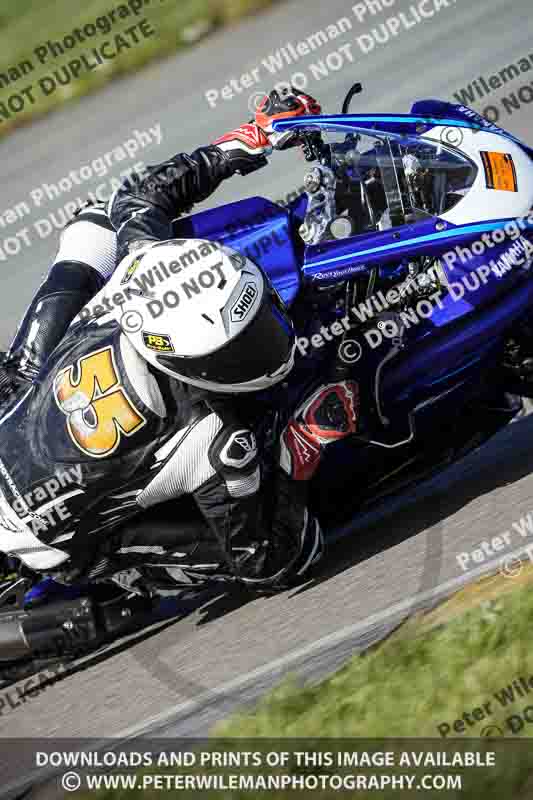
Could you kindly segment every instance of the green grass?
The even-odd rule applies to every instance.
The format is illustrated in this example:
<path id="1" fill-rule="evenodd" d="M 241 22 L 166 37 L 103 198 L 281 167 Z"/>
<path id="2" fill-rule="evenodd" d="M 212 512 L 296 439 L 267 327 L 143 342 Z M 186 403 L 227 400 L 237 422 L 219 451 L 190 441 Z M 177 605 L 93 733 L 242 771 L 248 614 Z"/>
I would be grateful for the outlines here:
<path id="1" fill-rule="evenodd" d="M 331 751 L 336 745 L 330 741 L 315 742 L 323 737 L 362 738 L 361 749 L 384 749 L 367 739 L 415 738 L 434 739 L 433 750 L 448 748 L 498 752 L 496 768 L 463 772 L 465 785 L 462 792 L 439 792 L 440 797 L 499 799 L 531 797 L 533 750 L 529 745 L 502 750 L 506 743 L 482 737 L 485 726 L 497 726 L 502 730 L 491 735 L 513 738 L 532 737 L 533 724 L 526 724 L 515 737 L 505 721 L 510 715 L 519 716 L 526 706 L 533 706 L 533 690 L 502 707 L 494 696 L 515 679 L 533 676 L 532 632 L 533 628 L 533 568 L 529 567 L 518 578 L 490 577 L 471 585 L 428 614 L 414 616 L 386 640 L 360 656 L 356 656 L 331 677 L 315 685 L 302 686 L 294 679 L 288 680 L 258 704 L 254 710 L 227 720 L 212 731 L 214 749 L 238 750 L 274 749 L 265 740 L 276 740 L 276 746 L 284 750 L 283 739 L 297 739 L 304 743 Z M 463 732 L 441 739 L 438 726 L 461 718 L 467 711 L 474 724 Z M 387 798 L 423 795 L 388 790 L 356 793 L 356 797 Z M 164 793 L 171 798 L 211 798 L 231 796 L 213 792 L 192 794 L 172 790 Z M 90 794 L 98 800 L 122 800 L 121 792 L 107 791 Z M 475 721 L 473 710 L 489 702 L 485 720 Z M 385 749 L 416 750 L 415 744 L 390 743 Z M 269 799 L 287 800 L 296 793 L 270 792 Z M 231 798 L 267 797 L 263 794 L 232 792 Z M 159 792 L 149 790 L 142 793 L 144 800 L 155 800 Z M 317 791 L 309 795 L 320 800 L 336 795 Z M 142 794 L 129 791 L 127 797 L 139 800 Z M 159 768 L 145 773 L 162 773 Z M 348 749 L 356 749 L 357 744 L 352 742 Z M 292 749 L 289 740 L 284 749 Z"/>
<path id="2" fill-rule="evenodd" d="M 237 717 L 219 726 L 216 733 L 223 737 L 418 737 L 440 737 L 438 725 L 460 718 L 463 712 L 480 706 L 515 677 L 533 675 L 533 570 L 528 570 L 519 582 L 502 577 L 482 581 L 467 588 L 426 616 L 413 618 L 385 641 L 363 655 L 356 656 L 331 678 L 314 686 L 301 687 L 293 680 L 287 681 L 261 703 L 252 714 Z M 505 729 L 505 718 L 528 702 L 513 704 L 511 711 L 494 703 L 493 714 L 460 735 L 476 737 L 489 722 Z M 532 737 L 532 724 L 525 727 L 521 735 Z M 533 704 L 533 688 L 529 702 Z"/>
<path id="3" fill-rule="evenodd" d="M 0 137 L 22 124 L 67 102 L 93 91 L 114 78 L 132 72 L 152 60 L 163 57 L 190 45 L 217 28 L 231 23 L 241 17 L 271 5 L 278 0 L 144 0 L 146 4 L 138 14 L 118 18 L 108 33 L 102 33 L 78 43 L 64 54 L 41 64 L 35 54 L 35 49 L 49 40 L 61 40 L 72 31 L 127 4 L 129 0 L 87 0 L 83 3 L 73 3 L 69 0 L 0 0 L 0 72 L 5 74 L 10 67 L 14 67 L 29 59 L 33 69 L 0 89 L 0 104 L 7 103 L 12 95 L 31 85 L 33 100 L 23 94 L 24 106 L 20 109 L 8 109 L 12 115 L 0 114 Z M 67 85 L 61 85 L 47 97 L 43 92 L 38 81 L 82 54 L 89 55 L 93 47 L 97 47 L 145 18 L 156 34 L 145 37 L 137 31 L 139 42 L 124 50 L 113 59 L 106 61 L 93 71 L 82 68 L 78 77 Z"/>

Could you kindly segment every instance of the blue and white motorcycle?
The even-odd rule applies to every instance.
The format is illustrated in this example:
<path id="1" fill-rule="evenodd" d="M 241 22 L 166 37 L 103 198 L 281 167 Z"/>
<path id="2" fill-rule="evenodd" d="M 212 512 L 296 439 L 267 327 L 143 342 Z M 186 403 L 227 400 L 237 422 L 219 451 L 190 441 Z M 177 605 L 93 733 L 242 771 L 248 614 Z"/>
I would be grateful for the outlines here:
<path id="1" fill-rule="evenodd" d="M 298 139 L 310 164 L 302 192 L 286 208 L 258 196 L 183 218 L 175 223 L 175 236 L 218 241 L 251 258 L 266 271 L 291 312 L 298 334 L 297 362 L 289 384 L 280 392 L 264 395 L 264 437 L 275 443 L 288 413 L 316 377 L 346 376 L 360 384 L 361 423 L 357 433 L 330 447 L 313 481 L 313 509 L 330 535 L 388 495 L 406 490 L 483 444 L 522 410 L 522 398 L 533 395 L 533 149 L 466 107 L 433 100 L 417 102 L 409 114 L 349 114 L 350 99 L 362 88 L 357 84 L 349 91 L 341 114 L 277 121 L 275 128 Z M 0 659 L 5 682 L 59 659 L 68 660 L 166 614 L 175 615 L 179 606 L 163 606 L 163 592 L 142 598 L 122 589 L 88 585 L 29 608 L 27 577 L 14 577 L 0 593 Z"/>

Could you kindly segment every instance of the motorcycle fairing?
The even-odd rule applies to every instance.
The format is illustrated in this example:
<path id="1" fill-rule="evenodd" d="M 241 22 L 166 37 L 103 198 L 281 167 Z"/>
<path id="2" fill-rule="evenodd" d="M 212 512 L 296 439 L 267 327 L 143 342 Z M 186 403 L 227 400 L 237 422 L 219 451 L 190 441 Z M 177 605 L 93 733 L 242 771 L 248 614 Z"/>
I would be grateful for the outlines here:
<path id="1" fill-rule="evenodd" d="M 458 194 L 453 184 L 458 165 L 470 166 L 471 179 L 451 204 L 443 199 L 437 207 L 425 209 L 447 223 L 458 225 L 488 222 L 506 217 L 522 217 L 527 215 L 533 205 L 533 180 L 531 166 L 533 151 L 513 136 L 479 118 L 485 125 L 473 123 L 466 115 L 476 113 L 464 107 L 449 106 L 455 117 L 426 117 L 410 115 L 340 115 L 312 117 L 278 123 L 280 131 L 291 130 L 305 134 L 316 132 L 353 138 L 356 152 L 367 157 L 376 151 L 376 158 L 382 158 L 386 142 L 391 150 L 390 163 L 396 181 L 403 170 L 400 154 L 417 161 L 413 154 L 423 153 L 422 157 L 424 170 L 433 176 L 433 184 L 436 190 L 439 181 L 443 181 L 443 194 L 448 191 L 447 200 Z M 490 185 L 487 172 L 491 154 L 503 154 L 514 174 L 515 190 L 505 191 L 499 186 Z M 373 139 L 378 149 L 359 149 L 357 142 Z"/>
<path id="2" fill-rule="evenodd" d="M 233 248 L 263 268 L 270 278 L 274 286 L 284 301 L 290 305 L 298 293 L 300 286 L 300 273 L 292 233 L 290 212 L 278 205 L 261 197 L 253 197 L 181 218 L 173 223 L 175 237 L 207 239 L 222 243 Z"/>
<path id="3" fill-rule="evenodd" d="M 362 130 L 398 135 L 422 136 L 435 127 L 463 128 L 502 136 L 518 144 L 533 158 L 533 149 L 505 130 L 489 122 L 472 109 L 465 106 L 430 100 L 424 100 L 414 104 L 411 114 L 379 114 L 319 115 L 287 120 L 280 120 L 273 123 L 274 130 L 281 133 L 293 129 L 295 130 L 313 126 L 318 129 L 327 127 L 341 131 Z"/>
<path id="4" fill-rule="evenodd" d="M 307 247 L 303 272 L 305 279 L 323 283 L 335 283 L 347 278 L 355 272 L 363 272 L 366 265 L 389 263 L 401 260 L 404 256 L 438 256 L 458 246 L 467 246 L 477 240 L 481 234 L 502 229 L 515 218 L 508 218 L 473 224 L 461 225 L 454 225 L 436 217 L 384 231 L 374 231 L 339 241 L 330 241 Z M 524 231 L 533 231 L 533 223 L 523 220 Z M 355 266 L 363 269 L 354 270 Z"/>
<path id="5" fill-rule="evenodd" d="M 478 309 L 475 314 L 468 314 L 433 332 L 423 340 L 418 340 L 415 347 L 407 347 L 403 354 L 388 361 L 387 368 L 383 373 L 380 389 L 385 409 L 404 404 L 409 408 L 439 392 L 455 381 L 471 379 L 471 371 L 484 364 L 488 371 L 497 362 L 496 354 L 503 346 L 503 338 L 510 327 L 524 315 L 525 310 L 533 307 L 533 282 L 529 280 L 497 301 Z"/>
<path id="6" fill-rule="evenodd" d="M 459 245 L 467 246 L 480 238 L 481 234 L 501 229 L 516 218 L 509 216 L 458 224 L 442 216 L 429 216 L 418 221 L 379 231 L 374 230 L 342 240 L 328 241 L 303 248 L 292 246 L 253 252 L 249 249 L 281 225 L 283 233 L 293 231 L 300 220 L 305 199 L 300 198 L 288 211 L 260 198 L 253 199 L 194 215 L 176 224 L 177 235 L 190 235 L 222 241 L 245 253 L 263 266 L 286 301 L 292 302 L 299 289 L 298 265 L 299 255 L 303 252 L 302 283 L 336 284 L 376 265 L 381 274 L 389 268 L 393 273 L 399 261 L 416 256 L 437 257 Z M 473 312 L 491 305 L 500 295 L 511 302 L 505 295 L 522 284 L 531 262 L 529 258 L 522 267 L 514 268 L 501 277 L 492 273 L 488 282 L 458 301 L 445 296 L 442 308 L 437 308 L 430 319 L 414 325 L 408 332 L 408 349 L 398 359 L 391 360 L 381 372 L 384 402 L 389 406 L 396 401 L 399 410 L 407 410 L 424 401 L 456 374 L 465 371 L 467 381 L 471 369 L 478 369 L 488 358 L 485 347 L 475 338 L 476 324 Z M 471 131 L 482 131 L 479 136 L 485 136 L 484 127 L 458 118 L 456 113 L 446 118 L 425 118 L 408 115 L 392 115 L 318 117 L 279 123 L 280 127 L 335 130 L 347 133 L 385 128 L 388 137 L 423 142 L 421 135 L 429 131 L 436 137 L 444 124 Z M 447 281 L 456 280 L 488 262 L 486 256 L 472 259 L 467 265 L 459 262 L 453 272 L 445 267 Z M 500 326 L 491 334 L 491 312 L 487 312 L 487 341 L 493 349 L 499 345 Z M 433 359 L 431 345 L 434 336 L 441 339 L 442 359 Z M 363 361 L 357 366 L 373 380 L 376 365 Z M 489 258 L 499 259 L 509 244 L 491 250 Z M 494 149 L 505 147 L 499 134 L 493 130 Z M 423 339 L 428 344 L 429 358 L 422 361 L 425 348 L 418 352 Z M 480 350 L 476 354 L 467 345 L 472 336 Z M 533 225 L 524 219 L 524 233 L 533 234 Z M 455 346 L 458 328 L 464 331 L 460 346 Z M 406 394 L 399 385 L 409 386 Z M 505 318 L 512 322 L 514 314 Z M 464 347 L 466 356 L 459 351 Z"/>
<path id="7" fill-rule="evenodd" d="M 342 242 L 327 242 L 307 249 L 303 270 L 304 280 L 321 284 L 332 284 L 364 273 L 369 274 L 372 267 L 377 267 L 381 278 L 390 275 L 392 285 L 398 259 L 419 256 L 440 256 L 459 244 L 466 247 L 479 239 L 480 233 L 503 228 L 509 220 L 502 220 L 478 225 L 460 226 L 440 232 L 435 230 L 435 221 L 429 220 L 394 229 L 356 237 Z M 528 224 L 529 238 L 523 237 L 514 241 L 495 246 L 485 254 L 470 258 L 464 262 L 458 258 L 451 267 L 441 262 L 447 282 L 460 285 L 454 297 L 446 296 L 442 298 L 442 307 L 437 304 L 431 317 L 431 327 L 440 327 L 470 311 L 495 299 L 521 282 L 531 266 L 531 261 L 533 226 Z M 496 270 L 498 264 L 506 264 L 509 256 L 514 254 L 517 247 L 523 252 L 524 263 L 513 267 L 499 276 Z M 356 244 L 364 241 L 366 246 L 362 249 Z M 483 271 L 483 278 L 478 277 Z M 458 297 L 463 292 L 464 298 Z"/>
<path id="8" fill-rule="evenodd" d="M 533 149 L 512 134 L 506 130 L 487 120 L 475 110 L 463 105 L 448 103 L 443 101 L 432 99 L 419 101 L 414 103 L 411 109 L 411 115 L 427 115 L 433 118 L 440 120 L 439 125 L 443 124 L 443 117 L 454 120 L 454 124 L 467 122 L 471 123 L 470 127 L 498 134 L 516 143 L 533 159 Z"/>
<path id="9" fill-rule="evenodd" d="M 442 326 L 470 311 L 491 301 L 520 283 L 531 264 L 532 247 L 529 238 L 533 233 L 533 218 L 527 216 L 533 202 L 533 186 L 529 159 L 512 140 L 507 141 L 494 131 L 489 132 L 467 121 L 460 121 L 459 127 L 465 127 L 461 148 L 450 148 L 442 134 L 442 125 L 417 130 L 417 135 L 408 135 L 411 123 L 406 114 L 396 119 L 387 114 L 368 117 L 357 116 L 350 117 L 314 117 L 309 129 L 339 130 L 357 135 L 357 140 L 367 138 L 368 129 L 358 125 L 363 120 L 372 120 L 376 126 L 387 127 L 395 132 L 386 132 L 386 139 L 396 142 L 399 153 L 417 153 L 429 166 L 435 162 L 438 175 L 445 168 L 447 151 L 457 164 L 471 165 L 471 176 L 461 197 L 439 215 L 422 212 L 425 216 L 417 221 L 410 220 L 381 230 L 374 228 L 342 240 L 327 240 L 307 246 L 302 271 L 304 282 L 331 285 L 377 269 L 380 277 L 387 279 L 387 270 L 393 275 L 399 263 L 418 257 L 437 259 L 459 247 L 468 247 L 479 241 L 482 235 L 502 230 L 512 222 L 516 228 L 512 240 L 490 246 L 484 245 L 484 252 L 462 261 L 456 257 L 455 264 L 443 268 L 448 282 L 463 280 L 465 300 L 447 296 L 432 315 L 431 324 L 419 326 L 420 331 Z M 520 183 L 520 192 L 492 191 L 487 185 L 481 154 L 490 150 L 507 153 L 514 160 Z M 294 126 L 308 131 L 309 120 L 303 120 Z M 373 150 L 360 149 L 360 153 L 372 156 Z M 511 211 L 512 216 L 498 216 L 498 212 Z M 486 272 L 481 282 L 477 273 L 480 269 Z M 371 139 L 380 140 L 377 132 Z M 454 123 L 453 118 L 440 121 Z M 517 218 L 520 222 L 520 232 L 516 223 Z M 395 171 L 397 162 L 391 162 Z"/>
<path id="10" fill-rule="evenodd" d="M 418 136 L 422 135 L 432 128 L 438 126 L 460 127 L 480 130 L 484 127 L 471 121 L 454 118 L 439 118 L 409 114 L 352 114 L 340 115 L 319 115 L 272 122 L 275 132 L 283 132 L 307 128 L 321 130 L 325 129 L 350 132 L 354 131 L 401 136 Z"/>

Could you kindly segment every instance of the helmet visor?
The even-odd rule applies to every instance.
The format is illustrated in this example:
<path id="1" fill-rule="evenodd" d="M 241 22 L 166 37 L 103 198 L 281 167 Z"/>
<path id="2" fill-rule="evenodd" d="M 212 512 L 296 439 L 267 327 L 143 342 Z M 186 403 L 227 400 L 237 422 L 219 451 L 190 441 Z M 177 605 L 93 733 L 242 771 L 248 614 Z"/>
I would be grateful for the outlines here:
<path id="1" fill-rule="evenodd" d="M 294 346 L 294 333 L 292 324 L 283 304 L 274 290 L 265 291 L 261 305 L 250 324 L 233 339 L 222 347 L 204 356 L 185 357 L 177 355 L 158 355 L 157 360 L 165 368 L 172 371 L 176 376 L 198 381 L 205 381 L 227 386 L 247 383 L 274 374 L 290 360 Z"/>

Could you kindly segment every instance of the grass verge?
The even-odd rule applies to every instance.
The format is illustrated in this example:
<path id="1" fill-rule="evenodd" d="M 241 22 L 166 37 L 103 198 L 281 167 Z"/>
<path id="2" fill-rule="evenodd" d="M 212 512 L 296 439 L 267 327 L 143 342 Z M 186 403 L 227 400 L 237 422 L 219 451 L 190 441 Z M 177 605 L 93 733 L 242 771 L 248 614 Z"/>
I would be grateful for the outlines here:
<path id="1" fill-rule="evenodd" d="M 533 649 L 531 645 L 533 625 L 533 567 L 527 567 L 514 579 L 492 576 L 470 585 L 430 612 L 413 616 L 385 641 L 352 659 L 332 677 L 313 686 L 301 687 L 293 680 L 287 681 L 260 703 L 252 714 L 235 717 L 216 728 L 216 735 L 224 737 L 377 737 L 440 737 L 446 723 L 452 727 L 447 735 L 479 737 L 485 727 L 498 726 L 508 735 L 514 735 L 506 723 L 507 718 L 528 704 L 528 698 L 515 692 L 517 702 L 500 703 L 495 696 L 520 676 L 532 679 L 530 703 L 533 703 Z M 466 722 L 454 732 L 452 722 L 487 702 L 492 704 L 482 719 Z M 515 735 L 532 737 L 533 724 L 526 725 Z"/>
<path id="2" fill-rule="evenodd" d="M 231 718 L 213 730 L 213 747 L 233 751 L 259 749 L 265 741 L 294 740 L 311 743 L 325 737 L 364 738 L 366 749 L 379 746 L 368 739 L 387 739 L 394 750 L 393 738 L 433 739 L 432 749 L 487 751 L 487 747 L 497 750 L 496 768 L 468 775 L 471 784 L 461 792 L 439 792 L 442 797 L 524 798 L 533 796 L 533 754 L 529 744 L 515 741 L 520 738 L 531 738 L 533 731 L 533 656 L 530 639 L 533 625 L 533 567 L 529 564 L 513 580 L 498 574 L 470 585 L 428 613 L 415 615 L 383 642 L 350 660 L 337 674 L 315 685 L 301 686 L 293 679 L 286 681 L 251 711 Z M 195 793 L 168 791 L 169 798 L 266 797 L 262 792 Z M 358 797 L 387 798 L 423 796 L 419 794 L 386 790 L 354 793 Z M 91 798 L 114 800 L 122 797 L 121 792 L 109 791 L 92 793 Z M 274 791 L 267 797 L 285 800 L 299 793 Z M 337 794 L 317 791 L 310 795 L 320 800 Z M 155 800 L 158 791 L 143 791 L 144 800 Z M 498 740 L 502 737 L 514 738 L 512 749 L 504 749 L 512 743 Z M 129 792 L 128 798 L 138 794 Z"/>
<path id="3" fill-rule="evenodd" d="M 117 77 L 130 73 L 151 61 L 193 44 L 216 29 L 230 24 L 240 18 L 274 4 L 277 0 L 94 0 L 81 4 L 72 4 L 71 0 L 5 0 L 0 0 L 0 137 L 33 119 L 69 101 L 88 94 Z M 87 36 L 84 28 L 92 25 Z"/>

